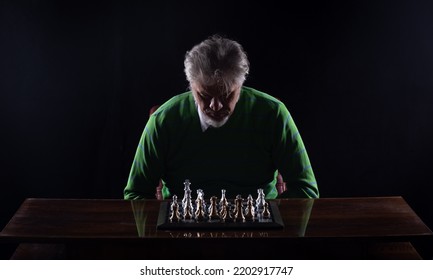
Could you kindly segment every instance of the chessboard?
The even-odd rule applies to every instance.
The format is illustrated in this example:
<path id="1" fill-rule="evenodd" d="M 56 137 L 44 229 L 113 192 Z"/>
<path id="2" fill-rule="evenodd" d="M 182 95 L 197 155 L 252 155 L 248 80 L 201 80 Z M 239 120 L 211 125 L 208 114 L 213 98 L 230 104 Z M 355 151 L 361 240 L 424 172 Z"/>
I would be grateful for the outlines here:
<path id="1" fill-rule="evenodd" d="M 191 195 L 190 183 L 187 179 L 185 182 L 185 193 L 183 199 L 179 203 L 177 196 L 173 194 L 172 201 L 165 201 L 161 202 L 159 212 L 157 226 L 157 230 L 175 230 L 190 229 L 201 230 L 210 229 L 214 230 L 219 229 L 237 229 L 241 230 L 250 229 L 280 229 L 284 228 L 284 224 L 281 218 L 277 202 L 273 200 L 266 201 L 264 197 L 263 189 L 257 189 L 258 196 L 255 200 L 250 194 L 246 199 L 237 194 L 236 199 L 227 199 L 225 196 L 225 189 L 221 190 L 221 198 L 212 195 L 208 200 L 204 199 L 204 191 L 198 188 L 196 200 L 192 200 Z"/>

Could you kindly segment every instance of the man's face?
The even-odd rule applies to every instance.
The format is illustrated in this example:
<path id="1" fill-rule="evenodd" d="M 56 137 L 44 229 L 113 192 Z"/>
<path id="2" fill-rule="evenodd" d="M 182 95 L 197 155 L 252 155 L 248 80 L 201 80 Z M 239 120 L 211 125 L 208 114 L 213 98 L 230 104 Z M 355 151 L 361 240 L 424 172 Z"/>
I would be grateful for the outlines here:
<path id="1" fill-rule="evenodd" d="M 199 108 L 203 113 L 206 122 L 212 126 L 219 127 L 225 124 L 231 114 L 232 114 L 239 99 L 241 86 L 235 84 L 228 92 L 223 90 L 221 86 L 217 85 L 207 86 L 202 86 L 198 84 L 192 84 L 191 86 L 194 97 L 197 104 Z"/>

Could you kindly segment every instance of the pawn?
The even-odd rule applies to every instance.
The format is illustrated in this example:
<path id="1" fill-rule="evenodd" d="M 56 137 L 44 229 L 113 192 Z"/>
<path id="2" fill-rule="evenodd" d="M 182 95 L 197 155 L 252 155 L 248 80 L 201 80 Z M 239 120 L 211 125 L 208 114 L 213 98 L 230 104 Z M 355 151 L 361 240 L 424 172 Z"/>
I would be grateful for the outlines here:
<path id="1" fill-rule="evenodd" d="M 205 208 L 202 206 L 204 205 L 201 197 L 196 200 L 196 205 L 195 218 L 197 221 L 201 221 L 205 219 Z"/>
<path id="2" fill-rule="evenodd" d="M 215 220 L 220 219 L 220 217 L 218 213 L 217 206 L 217 198 L 216 196 L 212 196 L 210 199 L 210 205 L 208 210 L 209 220 Z"/>
<path id="3" fill-rule="evenodd" d="M 197 205 L 197 203 L 200 199 L 201 200 L 203 209 L 205 209 L 206 205 L 204 197 L 204 191 L 201 189 L 197 189 L 197 197 L 195 201 Z"/>
<path id="4" fill-rule="evenodd" d="M 254 221 L 255 217 L 255 212 L 253 203 L 253 199 L 251 195 L 249 195 L 247 201 L 247 205 L 245 209 L 245 220 L 248 221 Z"/>
<path id="5" fill-rule="evenodd" d="M 254 208 L 254 200 L 251 194 L 249 196 L 248 194 L 247 201 L 247 206 L 252 206 L 250 207 Z"/>
<path id="6" fill-rule="evenodd" d="M 234 217 L 235 222 L 243 222 L 245 221 L 245 217 L 243 211 L 243 200 L 241 196 L 239 195 L 238 195 L 235 200 L 235 204 Z"/>
<path id="7" fill-rule="evenodd" d="M 172 198 L 171 206 L 170 207 L 172 212 L 174 206 L 177 205 L 178 205 L 178 200 L 177 195 L 173 195 Z"/>
<path id="8" fill-rule="evenodd" d="M 269 205 L 267 201 L 266 203 L 265 201 L 262 213 L 262 217 L 265 219 L 269 219 L 270 217 Z"/>
<path id="9" fill-rule="evenodd" d="M 233 206 L 232 213 L 234 215 L 238 209 L 237 209 L 236 205 L 236 201 L 239 199 L 242 199 L 242 203 L 243 201 L 243 200 L 241 196 L 242 195 L 237 195 L 233 202 Z M 241 205 L 242 207 L 242 204 Z"/>
<path id="10" fill-rule="evenodd" d="M 177 201 L 177 197 L 175 194 L 173 197 L 173 201 L 171 205 L 171 214 L 169 218 L 170 222 L 179 222 L 181 220 L 181 216 L 179 210 L 179 205 Z"/>
<path id="11" fill-rule="evenodd" d="M 229 209 L 229 205 L 228 204 L 224 204 L 221 206 L 220 213 L 219 212 L 220 216 L 220 217 L 222 221 L 231 220 L 232 218 L 232 217 L 231 213 Z"/>

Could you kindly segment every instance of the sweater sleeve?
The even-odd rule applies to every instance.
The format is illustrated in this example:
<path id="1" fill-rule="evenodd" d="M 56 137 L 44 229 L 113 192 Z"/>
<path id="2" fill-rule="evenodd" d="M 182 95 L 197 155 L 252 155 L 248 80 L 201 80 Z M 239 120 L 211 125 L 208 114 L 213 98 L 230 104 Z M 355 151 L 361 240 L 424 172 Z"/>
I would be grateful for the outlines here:
<path id="1" fill-rule="evenodd" d="M 276 167 L 286 183 L 287 190 L 278 197 L 314 198 L 319 198 L 319 190 L 308 155 L 300 134 L 293 119 L 290 114 L 285 105 L 281 103 L 278 108 L 277 113 L 275 128 L 273 149 L 272 154 Z"/>
<path id="2" fill-rule="evenodd" d="M 124 190 L 124 199 L 132 199 L 155 198 L 156 186 L 157 186 L 162 175 L 161 159 L 162 155 L 162 145 L 160 137 L 161 132 L 158 128 L 157 121 L 155 115 L 151 115 L 145 127 L 140 139 L 135 155 L 130 172 L 127 184 Z"/>

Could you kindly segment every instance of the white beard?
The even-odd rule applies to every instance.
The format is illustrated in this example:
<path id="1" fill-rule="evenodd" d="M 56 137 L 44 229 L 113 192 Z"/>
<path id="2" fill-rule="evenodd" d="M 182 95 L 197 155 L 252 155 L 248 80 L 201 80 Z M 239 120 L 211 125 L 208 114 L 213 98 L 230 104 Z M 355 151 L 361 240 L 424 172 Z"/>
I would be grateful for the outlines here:
<path id="1" fill-rule="evenodd" d="M 225 117 L 224 119 L 220 121 L 216 121 L 212 119 L 203 112 L 202 111 L 196 102 L 196 107 L 199 115 L 202 131 L 205 131 L 209 126 L 216 128 L 222 127 L 228 120 L 230 116 Z"/>
<path id="2" fill-rule="evenodd" d="M 223 120 L 219 121 L 216 121 L 212 119 L 205 114 L 203 112 L 203 121 L 210 126 L 217 128 L 221 127 L 228 121 L 229 117 L 230 116 L 226 116 Z"/>

